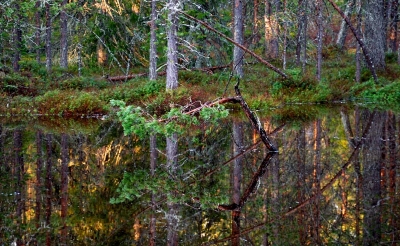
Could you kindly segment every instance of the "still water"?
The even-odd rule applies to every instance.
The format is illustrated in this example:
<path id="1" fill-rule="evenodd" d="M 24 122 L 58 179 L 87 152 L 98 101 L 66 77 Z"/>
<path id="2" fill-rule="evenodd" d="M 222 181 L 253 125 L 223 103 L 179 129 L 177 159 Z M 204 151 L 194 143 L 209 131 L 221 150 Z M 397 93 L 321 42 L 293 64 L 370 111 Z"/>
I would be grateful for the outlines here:
<path id="1" fill-rule="evenodd" d="M 110 120 L 87 119 L 83 120 L 38 118 L 34 119 L 2 118 L 0 123 L 0 245 L 254 245 L 391 245 L 400 244 L 400 206 L 399 131 L 400 125 L 399 114 L 388 111 L 373 111 L 355 107 L 313 108 L 286 109 L 270 114 L 257 112 L 273 144 L 279 150 L 278 154 L 269 153 L 246 118 L 240 115 L 226 119 L 217 126 L 201 125 L 173 138 L 178 147 L 172 166 L 166 158 L 166 138 L 162 136 L 150 136 L 144 139 L 124 135 L 120 123 Z"/>

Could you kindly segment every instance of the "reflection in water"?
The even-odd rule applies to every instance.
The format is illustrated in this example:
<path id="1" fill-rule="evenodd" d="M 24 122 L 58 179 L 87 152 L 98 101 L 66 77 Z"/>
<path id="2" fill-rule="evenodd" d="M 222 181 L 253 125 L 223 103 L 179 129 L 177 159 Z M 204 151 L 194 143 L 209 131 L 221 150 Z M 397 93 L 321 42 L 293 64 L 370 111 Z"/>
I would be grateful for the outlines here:
<path id="1" fill-rule="evenodd" d="M 134 136 L 124 137 L 120 125 L 113 122 L 98 122 L 98 126 L 78 127 L 76 123 L 67 128 L 46 127 L 42 124 L 14 123 L 0 125 L 0 245 L 10 245 L 13 241 L 18 245 L 192 245 L 223 243 L 234 245 L 296 245 L 339 244 L 368 245 L 400 243 L 399 200 L 399 118 L 392 112 L 371 112 L 367 110 L 342 108 L 305 122 L 291 121 L 271 136 L 272 143 L 279 148 L 279 155 L 271 156 L 253 132 L 252 126 L 246 121 L 221 122 L 219 126 L 191 129 L 184 135 L 172 135 L 168 139 L 154 135 L 142 140 Z M 283 123 L 271 118 L 262 122 L 270 133 Z M 109 201 L 124 194 L 124 202 L 113 204 Z"/>

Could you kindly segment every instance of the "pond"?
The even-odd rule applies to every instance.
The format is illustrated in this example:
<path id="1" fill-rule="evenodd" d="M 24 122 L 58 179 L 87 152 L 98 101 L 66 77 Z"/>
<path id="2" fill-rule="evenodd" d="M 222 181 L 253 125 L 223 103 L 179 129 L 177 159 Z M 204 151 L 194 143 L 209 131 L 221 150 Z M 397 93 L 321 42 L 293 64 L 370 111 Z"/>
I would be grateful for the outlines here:
<path id="1" fill-rule="evenodd" d="M 325 244 L 362 245 L 395 244 L 400 243 L 399 147 L 400 141 L 399 133 L 400 125 L 399 115 L 390 111 L 375 111 L 351 106 L 319 107 L 306 106 L 273 113 L 257 112 L 272 144 L 278 149 L 278 153 L 269 152 L 245 116 L 238 114 L 212 126 L 205 124 L 169 138 L 177 147 L 173 163 L 166 159 L 166 137 L 153 136 L 143 139 L 133 136 L 124 136 L 121 124 L 113 120 L 40 118 L 28 119 L 0 118 L 0 245 L 263 245 L 320 245 Z"/>

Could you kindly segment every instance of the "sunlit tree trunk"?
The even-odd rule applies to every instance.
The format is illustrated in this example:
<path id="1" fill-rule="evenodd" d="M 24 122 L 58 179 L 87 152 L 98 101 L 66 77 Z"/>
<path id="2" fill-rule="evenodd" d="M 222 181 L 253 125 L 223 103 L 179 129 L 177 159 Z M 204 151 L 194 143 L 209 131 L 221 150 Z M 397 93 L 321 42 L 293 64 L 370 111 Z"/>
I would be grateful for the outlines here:
<path id="1" fill-rule="evenodd" d="M 167 246 L 173 246 L 178 245 L 178 232 L 179 218 L 178 209 L 179 211 L 178 205 L 174 202 L 168 201 L 167 204 L 168 208 L 167 215 Z M 178 160 L 177 156 L 178 152 L 178 137 L 176 133 L 173 133 L 171 136 L 167 137 L 166 143 L 167 161 L 167 167 L 166 165 L 167 170 L 173 178 L 176 178 L 178 174 Z"/>
<path id="2" fill-rule="evenodd" d="M 152 211 L 150 221 L 150 234 L 149 245 L 151 246 L 155 246 L 156 244 L 156 218 L 155 214 L 156 210 L 156 200 L 155 195 L 153 192 L 151 195 L 151 201 Z M 154 176 L 157 164 L 157 156 L 158 158 L 157 149 L 157 143 L 156 145 L 157 138 L 155 134 L 150 135 L 150 171 L 152 176 Z"/>
<path id="3" fill-rule="evenodd" d="M 298 6 L 299 6 L 297 14 L 298 27 L 297 31 L 296 42 L 296 62 L 298 66 L 302 65 L 302 69 L 303 73 L 305 72 L 307 55 L 307 37 L 308 15 L 308 0 L 298 0 Z"/>
<path id="4" fill-rule="evenodd" d="M 384 17 L 384 0 L 369 0 L 365 7 L 365 32 L 366 44 L 370 52 L 370 56 L 376 69 L 384 69 L 386 64 L 385 63 L 385 55 L 386 33 L 386 29 Z"/>
<path id="5" fill-rule="evenodd" d="M 156 0 L 152 0 L 151 3 L 151 10 L 150 31 L 150 52 L 149 62 L 150 60 L 149 67 L 149 79 L 152 80 L 156 80 L 157 78 L 157 70 L 156 72 L 157 66 L 157 60 L 156 39 L 156 20 L 157 16 L 156 9 Z"/>
<path id="6" fill-rule="evenodd" d="M 244 28 L 244 20 L 243 11 L 244 9 L 243 0 L 234 0 L 234 24 L 233 33 L 234 41 L 239 44 L 243 45 L 244 43 L 244 38 L 243 34 Z M 240 78 L 242 78 L 244 74 L 243 71 L 243 67 L 244 51 L 238 47 L 234 45 L 233 56 L 233 68 L 235 75 L 239 77 Z"/>
<path id="7" fill-rule="evenodd" d="M 68 68 L 68 32 L 67 15 L 65 9 L 67 4 L 67 0 L 62 0 L 61 4 L 60 21 L 61 40 L 60 41 L 60 67 L 63 68 Z"/>
<path id="8" fill-rule="evenodd" d="M 323 35 L 323 18 L 322 11 L 323 5 L 321 0 L 316 0 L 316 9 L 317 19 L 316 17 L 317 23 L 317 62 L 316 77 L 319 82 L 321 81 L 322 59 L 322 55 Z"/>
<path id="9" fill-rule="evenodd" d="M 19 64 L 21 57 L 20 57 L 22 42 L 21 17 L 21 12 L 19 3 L 15 3 L 15 11 L 17 19 L 14 27 L 13 42 L 14 55 L 13 60 L 13 68 L 14 72 L 18 72 L 20 70 L 20 66 Z"/>
<path id="10" fill-rule="evenodd" d="M 51 42 L 52 36 L 52 25 L 50 7 L 50 0 L 48 2 L 47 0 L 45 4 L 46 18 L 46 36 L 45 40 L 46 60 L 46 68 L 49 73 L 52 69 L 52 46 Z"/>
<path id="11" fill-rule="evenodd" d="M 63 133 L 61 136 L 61 217 L 62 223 L 61 221 L 61 226 L 60 245 L 67 245 L 68 241 L 68 229 L 66 223 L 68 208 L 68 169 L 69 155 L 68 138 L 67 134 Z"/>
<path id="12" fill-rule="evenodd" d="M 341 23 L 339 31 L 337 37 L 336 41 L 336 45 L 340 48 L 342 48 L 345 44 L 345 42 L 347 34 L 348 26 L 345 20 L 343 19 Z M 355 0 L 348 0 L 344 13 L 349 19 L 351 19 L 351 15 L 353 11 L 355 4 Z"/>
<path id="13" fill-rule="evenodd" d="M 232 169 L 232 203 L 236 204 L 240 203 L 241 192 L 242 174 L 242 157 L 240 157 L 235 159 Z M 233 155 L 235 156 L 239 154 L 243 151 L 244 144 L 243 139 L 243 123 L 235 121 L 233 123 Z M 232 213 L 232 221 L 231 219 L 232 230 L 231 232 L 233 237 L 231 246 L 240 245 L 240 239 L 239 235 L 240 231 L 240 220 L 241 210 L 233 210 Z"/>
<path id="14" fill-rule="evenodd" d="M 279 26 L 278 20 L 276 16 L 276 12 L 280 11 L 281 5 L 280 7 L 281 3 L 280 0 L 265 0 L 265 13 L 264 18 L 265 28 L 266 56 L 270 58 L 277 58 L 279 54 L 279 44 L 278 40 Z"/>
<path id="15" fill-rule="evenodd" d="M 168 0 L 167 5 L 168 16 L 167 29 L 167 58 L 166 81 L 166 90 L 172 90 L 178 88 L 178 66 L 177 68 L 178 61 L 177 38 L 177 14 L 176 12 L 179 5 L 178 0 Z"/>

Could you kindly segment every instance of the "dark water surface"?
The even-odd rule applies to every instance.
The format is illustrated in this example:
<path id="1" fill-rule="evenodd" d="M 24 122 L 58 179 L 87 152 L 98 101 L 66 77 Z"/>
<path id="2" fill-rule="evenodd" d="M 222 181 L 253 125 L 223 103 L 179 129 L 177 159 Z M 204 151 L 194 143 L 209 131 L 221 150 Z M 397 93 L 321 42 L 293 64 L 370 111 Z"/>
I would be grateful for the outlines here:
<path id="1" fill-rule="evenodd" d="M 314 108 L 310 106 L 302 109 L 288 109 L 271 116 L 257 112 L 273 143 L 279 150 L 279 154 L 269 154 L 246 118 L 240 115 L 225 120 L 217 126 L 202 125 L 176 137 L 178 149 L 173 164 L 166 160 L 166 138 L 162 136 L 140 139 L 134 136 L 124 136 L 122 127 L 117 121 L 92 119 L 74 120 L 40 118 L 36 119 L 0 118 L 0 245 L 66 245 L 197 245 L 208 244 L 231 245 L 400 245 L 400 171 L 399 167 L 400 115 L 389 111 L 374 111 L 356 108 Z"/>

